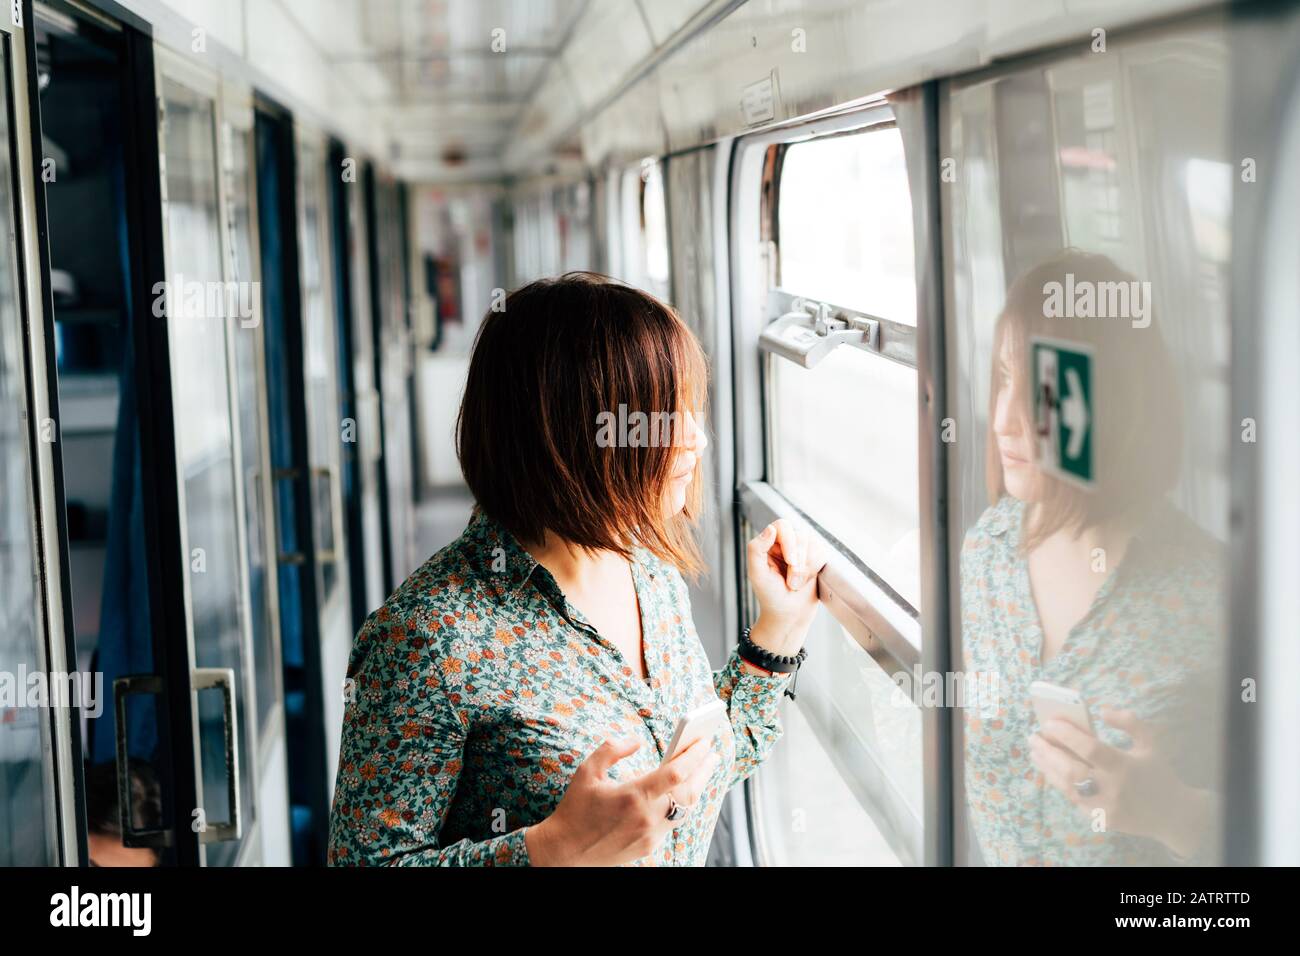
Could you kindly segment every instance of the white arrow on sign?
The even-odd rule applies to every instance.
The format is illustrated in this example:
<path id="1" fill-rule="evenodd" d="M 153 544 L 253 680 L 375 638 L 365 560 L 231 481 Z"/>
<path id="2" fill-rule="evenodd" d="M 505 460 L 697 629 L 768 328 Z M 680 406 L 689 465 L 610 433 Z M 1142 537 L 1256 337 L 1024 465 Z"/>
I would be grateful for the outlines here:
<path id="1" fill-rule="evenodd" d="M 1078 458 L 1082 450 L 1089 423 L 1088 411 L 1083 395 L 1083 386 L 1076 370 L 1070 367 L 1066 372 L 1066 395 L 1061 401 L 1060 408 L 1062 425 L 1069 430 L 1069 438 L 1066 450 L 1067 457 L 1071 459 Z"/>

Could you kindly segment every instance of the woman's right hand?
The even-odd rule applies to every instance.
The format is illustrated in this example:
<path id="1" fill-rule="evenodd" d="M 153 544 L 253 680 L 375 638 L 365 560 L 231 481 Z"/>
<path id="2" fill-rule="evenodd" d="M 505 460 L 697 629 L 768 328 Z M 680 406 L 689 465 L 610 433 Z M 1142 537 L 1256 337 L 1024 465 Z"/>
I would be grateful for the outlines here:
<path id="1" fill-rule="evenodd" d="M 824 549 L 816 537 L 806 528 L 789 519 L 779 518 L 771 523 L 747 543 L 748 577 L 759 606 L 759 615 L 750 631 L 750 639 L 756 644 L 776 654 L 796 654 L 802 646 L 818 607 L 819 597 L 818 576 L 827 563 Z"/>
<path id="2" fill-rule="evenodd" d="M 524 837 L 531 866 L 608 866 L 631 862 L 653 853 L 667 834 L 685 820 L 668 821 L 669 794 L 690 812 L 720 761 L 706 738 L 694 742 L 661 767 L 630 780 L 613 780 L 607 774 L 610 767 L 638 750 L 641 743 L 633 738 L 619 741 L 607 740 L 580 765 L 555 811 L 540 823 L 527 827 Z"/>

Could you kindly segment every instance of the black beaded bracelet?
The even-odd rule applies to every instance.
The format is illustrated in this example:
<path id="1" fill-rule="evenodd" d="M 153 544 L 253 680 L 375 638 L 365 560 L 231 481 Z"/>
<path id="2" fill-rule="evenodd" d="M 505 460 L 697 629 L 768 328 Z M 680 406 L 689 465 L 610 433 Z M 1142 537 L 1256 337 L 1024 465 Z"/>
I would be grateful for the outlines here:
<path id="1" fill-rule="evenodd" d="M 754 643 L 750 637 L 750 627 L 745 627 L 739 644 L 738 651 L 740 658 L 757 667 L 776 673 L 794 673 L 795 677 L 784 693 L 793 700 L 797 698 L 794 692 L 798 671 L 807 656 L 806 646 L 794 655 L 778 655 Z"/>

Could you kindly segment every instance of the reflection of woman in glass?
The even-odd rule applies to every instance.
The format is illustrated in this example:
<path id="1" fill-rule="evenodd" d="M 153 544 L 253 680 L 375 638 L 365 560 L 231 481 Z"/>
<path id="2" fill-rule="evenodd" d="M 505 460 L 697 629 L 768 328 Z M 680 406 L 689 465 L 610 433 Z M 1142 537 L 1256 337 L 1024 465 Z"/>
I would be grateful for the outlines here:
<path id="1" fill-rule="evenodd" d="M 1152 864 L 1213 855 L 1214 670 L 1221 650 L 1220 560 L 1211 539 L 1168 503 L 1165 494 L 1177 483 L 1183 436 L 1178 386 L 1141 284 L 1125 285 L 1129 298 L 1122 315 L 1120 285 L 1135 281 L 1104 257 L 1069 252 L 1024 274 L 1012 287 L 994 338 L 985 476 L 992 503 L 968 534 L 961 557 L 963 656 L 967 673 L 996 674 L 1000 694 L 996 713 L 967 711 L 965 733 L 965 779 L 971 827 L 986 863 L 1022 865 Z M 1039 464 L 1030 344 L 1038 336 L 1083 346 L 1092 353 L 1091 428 L 1093 481 L 1089 487 L 1050 474 Z M 1096 735 L 1057 718 L 1040 727 L 1030 700 L 1030 684 L 1037 679 L 1077 690 L 1086 702 Z M 1060 289 L 1101 296 L 1090 309 L 1060 309 L 1048 294 Z"/>

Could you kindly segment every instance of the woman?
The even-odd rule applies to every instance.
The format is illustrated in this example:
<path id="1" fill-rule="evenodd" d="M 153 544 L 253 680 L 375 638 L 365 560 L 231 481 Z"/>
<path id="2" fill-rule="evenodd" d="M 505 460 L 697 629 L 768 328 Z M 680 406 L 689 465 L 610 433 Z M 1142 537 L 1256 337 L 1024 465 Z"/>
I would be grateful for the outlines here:
<path id="1" fill-rule="evenodd" d="M 1000 705 L 995 715 L 966 713 L 965 781 L 971 828 L 986 863 L 1026 865 L 1151 864 L 1210 859 L 1214 846 L 1214 736 L 1223 725 L 1215 707 L 1221 687 L 1223 561 L 1211 539 L 1165 500 L 1178 476 L 1183 444 L 1179 390 L 1156 324 L 1122 315 L 1065 318 L 1049 297 L 1065 288 L 1099 293 L 1136 280 L 1103 257 L 1070 251 L 1029 271 L 1013 285 L 995 331 L 985 475 L 992 504 L 967 535 L 961 558 L 964 664 L 968 672 L 997 675 Z M 1035 425 L 1046 411 L 1033 403 L 1031 344 L 1038 337 L 1068 342 L 1092 353 L 1091 436 L 1095 464 L 1093 486 L 1080 486 L 1042 468 Z M 1080 691 L 1097 734 L 1058 718 L 1038 726 L 1028 688 L 1038 679 Z"/>
<path id="2" fill-rule="evenodd" d="M 329 862 L 339 865 L 703 865 L 725 792 L 755 770 L 780 734 L 777 703 L 789 679 L 765 653 L 791 658 L 800 651 L 817 604 L 817 574 L 823 565 L 811 541 L 788 522 L 776 521 L 748 544 L 748 576 L 762 610 L 742 648 L 762 668 L 735 654 L 714 674 L 693 627 L 683 573 L 700 570 L 689 524 L 699 511 L 699 462 L 708 443 L 695 417 L 703 406 L 706 366 L 695 338 L 672 309 L 649 295 L 599 276 L 581 273 L 534 283 L 509 295 L 504 311 L 487 313 L 473 353 L 458 423 L 458 452 L 476 507 L 464 534 L 421 566 L 367 621 L 357 637 L 348 672 L 354 692 L 346 711 L 330 831 Z M 715 697 L 725 701 L 730 723 L 711 740 L 700 740 L 659 766 L 679 715 Z"/>

